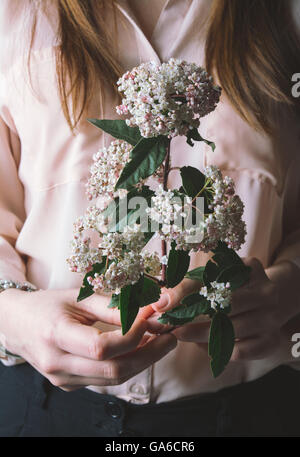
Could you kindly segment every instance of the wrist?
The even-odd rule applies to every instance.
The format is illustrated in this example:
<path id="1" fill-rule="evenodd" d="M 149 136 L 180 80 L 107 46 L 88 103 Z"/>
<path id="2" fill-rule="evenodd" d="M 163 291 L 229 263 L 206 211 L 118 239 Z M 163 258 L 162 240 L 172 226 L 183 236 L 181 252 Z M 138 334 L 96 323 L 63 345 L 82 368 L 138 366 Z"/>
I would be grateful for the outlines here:
<path id="1" fill-rule="evenodd" d="M 12 330 L 16 324 L 17 316 L 22 316 L 21 306 L 28 294 L 28 292 L 20 289 L 8 288 L 1 291 L 0 296 L 0 357 L 5 365 L 13 365 L 23 360 L 10 346 L 11 340 L 15 340 L 15 338 L 11 338 Z"/>
<path id="2" fill-rule="evenodd" d="M 26 292 L 22 290 L 18 289 L 8 288 L 10 289 L 3 290 L 0 294 L 0 324 L 6 316 L 7 311 L 10 314 L 17 304 L 26 294 Z"/>

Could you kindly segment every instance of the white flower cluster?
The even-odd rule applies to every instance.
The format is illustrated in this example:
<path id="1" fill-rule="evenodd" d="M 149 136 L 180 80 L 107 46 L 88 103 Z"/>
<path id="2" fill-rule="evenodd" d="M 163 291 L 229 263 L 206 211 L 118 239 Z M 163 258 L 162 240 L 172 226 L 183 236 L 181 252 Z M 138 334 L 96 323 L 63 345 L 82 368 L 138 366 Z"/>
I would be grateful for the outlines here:
<path id="1" fill-rule="evenodd" d="M 152 220 L 159 224 L 159 233 L 162 239 L 168 239 L 171 233 L 176 233 L 182 230 L 182 218 L 186 217 L 184 210 L 183 203 L 180 197 L 176 197 L 176 195 L 171 189 L 164 190 L 162 185 L 160 184 L 155 192 L 155 196 L 151 197 L 151 208 L 147 208 L 146 212 Z M 187 197 L 186 196 L 185 203 L 191 203 L 191 198 Z M 176 225 L 177 221 L 180 225 Z"/>
<path id="2" fill-rule="evenodd" d="M 159 276 L 161 272 L 161 267 L 163 263 L 163 262 L 160 258 L 157 252 L 150 252 L 145 250 L 141 253 L 142 259 L 143 257 L 144 268 L 144 272 L 152 276 Z"/>
<path id="3" fill-rule="evenodd" d="M 113 261 L 109 264 L 107 269 L 104 274 L 95 273 L 94 277 L 88 276 L 87 280 L 92 287 L 94 291 L 100 290 L 106 292 L 112 292 L 116 294 L 120 293 L 121 288 L 127 285 L 136 283 L 140 278 L 143 268 L 143 264 L 141 258 L 141 256 L 134 252 L 125 252 L 123 256 L 118 259 L 118 261 Z"/>
<path id="4" fill-rule="evenodd" d="M 124 190 L 119 191 L 115 192 L 115 186 L 124 167 L 130 158 L 130 153 L 133 148 L 133 146 L 122 140 L 115 140 L 110 144 L 108 148 L 101 148 L 93 157 L 93 163 L 90 170 L 91 175 L 86 185 L 86 190 L 88 199 L 91 200 L 98 197 L 107 197 L 111 198 L 115 196 L 124 196 Z"/>
<path id="5" fill-rule="evenodd" d="M 226 308 L 230 306 L 231 298 L 232 294 L 230 288 L 230 282 L 224 283 L 220 283 L 215 281 L 210 284 L 211 285 L 210 289 L 205 286 L 201 288 L 199 294 L 205 297 L 211 304 L 211 308 L 215 310 L 219 307 L 222 309 Z"/>
<path id="6" fill-rule="evenodd" d="M 140 225 L 136 224 L 130 228 L 129 226 L 125 227 L 123 232 L 108 232 L 104 234 L 101 234 L 102 236 L 98 246 L 102 251 L 103 256 L 107 256 L 109 260 L 113 260 L 121 257 L 124 250 L 139 253 L 142 249 L 144 245 L 144 234 L 141 230 Z"/>
<path id="7" fill-rule="evenodd" d="M 101 262 L 102 258 L 102 253 L 96 248 L 91 248 L 91 238 L 86 235 L 86 231 L 93 230 L 100 232 L 104 222 L 101 212 L 96 206 L 90 206 L 87 210 L 84 216 L 80 216 L 73 225 L 73 230 L 74 234 L 73 239 L 71 242 L 71 254 L 67 261 L 69 267 L 72 272 L 85 273 L 91 269 L 93 264 L 96 263 Z"/>
<path id="8" fill-rule="evenodd" d="M 152 253 L 145 251 L 141 251 L 144 244 L 144 235 L 138 224 L 132 227 L 128 227 L 121 233 L 114 232 L 104 235 L 99 245 L 103 255 L 107 256 L 110 261 L 107 270 L 102 274 L 97 273 L 92 277 L 86 278 L 95 291 L 99 289 L 106 292 L 112 292 L 116 294 L 120 293 L 121 288 L 129 284 L 135 284 L 144 272 L 153 276 L 160 274 L 161 266 L 159 257 L 156 252 Z"/>
<path id="9" fill-rule="evenodd" d="M 142 274 L 145 273 L 155 276 L 159 275 L 161 271 L 161 265 L 159 257 L 156 252 L 152 253 L 142 250 L 144 246 L 144 234 L 141 230 L 141 227 L 137 224 L 132 227 L 126 227 L 122 233 L 114 232 L 109 232 L 103 233 L 99 229 L 103 221 L 101 212 L 92 206 L 87 212 L 85 216 L 78 219 L 74 226 L 74 238 L 71 244 L 72 252 L 71 256 L 67 259 L 71 272 L 88 273 L 92 268 L 93 264 L 102 262 L 103 258 L 107 258 L 107 267 L 103 274 L 96 273 L 94 277 L 88 276 L 88 281 L 95 291 L 99 289 L 106 292 L 120 293 L 121 288 L 129 284 L 133 284 L 137 282 Z M 95 230 L 98 235 L 98 244 L 96 248 L 91 248 L 91 239 L 85 235 L 85 231 L 89 229 Z"/>
<path id="10" fill-rule="evenodd" d="M 215 166 L 205 167 L 204 173 L 207 178 L 205 186 L 210 196 L 210 201 L 209 208 L 213 212 L 204 216 L 204 223 L 202 227 L 204 236 L 200 244 L 189 243 L 188 238 L 188 232 L 178 234 L 176 241 L 178 249 L 191 250 L 195 251 L 199 250 L 208 252 L 216 248 L 219 240 L 227 243 L 228 247 L 238 251 L 245 240 L 246 232 L 246 226 L 242 218 L 244 210 L 244 206 L 239 196 L 235 194 L 235 189 L 233 180 L 227 176 L 223 178 L 220 170 Z"/>
<path id="11" fill-rule="evenodd" d="M 171 58 L 168 62 L 159 65 L 153 62 L 143 63 L 124 74 L 118 81 L 118 89 L 123 95 L 122 104 L 117 107 L 117 114 L 131 116 L 127 121 L 128 126 L 138 126 L 143 137 L 152 137 L 160 135 L 168 136 L 170 138 L 180 135 L 187 135 L 189 129 L 198 128 L 200 123 L 199 119 L 214 110 L 219 100 L 221 91 L 220 87 L 214 85 L 212 79 L 203 68 L 195 64 Z"/>
<path id="12" fill-rule="evenodd" d="M 72 253 L 67 260 L 69 267 L 70 271 L 84 274 L 91 269 L 93 264 L 96 263 L 101 262 L 102 256 L 98 249 L 92 248 L 90 247 L 91 239 L 88 237 L 75 237 L 75 235 L 71 243 L 71 249 Z"/>
<path id="13" fill-rule="evenodd" d="M 194 201 L 189 197 L 185 197 L 184 206 L 177 194 L 171 190 L 166 190 L 160 185 L 151 201 L 151 207 L 146 210 L 152 220 L 158 223 L 157 234 L 163 239 L 170 242 L 174 240 L 176 243 L 176 248 L 180 250 L 195 251 L 200 251 L 208 252 L 216 248 L 219 241 L 226 242 L 230 248 L 238 250 L 244 242 L 246 233 L 246 226 L 242 219 L 244 206 L 239 196 L 235 194 L 235 189 L 233 181 L 230 177 L 222 177 L 221 171 L 215 166 L 207 167 L 204 171 L 206 176 L 205 189 L 209 198 L 209 209 L 213 212 L 203 215 L 203 219 L 199 221 L 197 226 L 188 226 L 190 221 L 189 216 L 195 205 Z"/>
<path id="14" fill-rule="evenodd" d="M 210 207 L 213 211 L 206 219 L 206 236 L 203 242 L 206 246 L 206 250 L 212 250 L 211 244 L 216 247 L 218 240 L 227 243 L 228 247 L 238 251 L 245 241 L 246 231 L 246 225 L 242 218 L 244 211 L 244 205 L 239 196 L 235 192 L 235 188 L 233 180 L 227 176 L 223 178 L 220 170 L 215 166 L 205 167 L 205 174 L 211 183 L 213 198 Z"/>

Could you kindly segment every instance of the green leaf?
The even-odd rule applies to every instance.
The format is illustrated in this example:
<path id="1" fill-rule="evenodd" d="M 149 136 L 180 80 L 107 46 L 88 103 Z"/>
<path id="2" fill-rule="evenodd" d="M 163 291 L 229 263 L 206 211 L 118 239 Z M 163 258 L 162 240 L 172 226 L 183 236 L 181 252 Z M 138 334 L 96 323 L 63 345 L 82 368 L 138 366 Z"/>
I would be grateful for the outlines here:
<path id="1" fill-rule="evenodd" d="M 247 282 L 250 278 L 251 268 L 244 265 L 243 266 L 241 265 L 235 264 L 221 271 L 221 272 L 217 278 L 217 282 L 221 282 L 225 283 L 229 281 L 231 290 L 233 291 L 239 288 Z"/>
<path id="2" fill-rule="evenodd" d="M 203 295 L 202 297 L 199 293 L 195 293 L 187 296 L 182 300 L 182 304 L 185 305 L 190 306 L 194 305 L 193 306 L 197 305 L 197 315 L 204 314 L 206 314 L 211 315 L 212 311 L 214 314 L 214 310 L 211 308 L 211 304 Z"/>
<path id="3" fill-rule="evenodd" d="M 205 139 L 200 135 L 198 129 L 196 128 L 190 129 L 187 135 L 187 143 L 191 146 L 193 147 L 194 145 L 193 141 L 202 141 L 209 145 L 214 152 L 215 148 L 215 143 Z"/>
<path id="4" fill-rule="evenodd" d="M 144 276 L 140 276 L 142 277 L 133 285 L 126 286 L 121 289 L 120 300 L 120 304 L 122 331 L 123 334 L 127 333 L 130 329 L 138 313 L 139 308 L 150 304 L 155 302 L 159 300 L 160 294 L 160 288 L 157 283 L 150 279 Z"/>
<path id="5" fill-rule="evenodd" d="M 154 281 L 147 277 L 142 275 L 138 282 L 133 285 L 130 298 L 130 302 L 137 302 L 140 308 L 150 304 L 155 302 L 159 300 L 161 290 L 158 284 Z"/>
<path id="6" fill-rule="evenodd" d="M 205 266 L 201 266 L 189 271 L 185 276 L 186 278 L 199 281 L 203 283 L 204 281 L 204 277 L 203 277 L 205 269 Z"/>
<path id="7" fill-rule="evenodd" d="M 128 225 L 130 225 L 136 221 L 136 214 L 139 210 L 139 206 L 136 208 L 128 209 L 128 204 L 132 198 L 141 197 L 146 200 L 148 206 L 150 205 L 152 196 L 154 196 L 155 192 L 151 190 L 148 186 L 144 186 L 139 190 L 135 188 L 129 191 L 126 197 L 122 199 L 116 198 L 113 200 L 103 212 L 104 217 L 111 219 L 108 222 L 108 231 L 121 231 Z M 120 209 L 124 203 L 124 206 L 127 202 L 126 211 Z"/>
<path id="8" fill-rule="evenodd" d="M 142 307 L 146 306 L 159 300 L 161 289 L 159 285 L 156 282 L 145 276 L 143 276 L 143 283 L 141 289 L 138 294 L 137 298 L 139 302 L 139 306 Z"/>
<path id="9" fill-rule="evenodd" d="M 228 267 L 234 264 L 243 265 L 244 265 L 243 261 L 235 251 L 227 246 L 228 245 L 224 242 L 219 241 L 218 244 L 217 248 L 213 250 L 214 254 L 213 259 L 219 266 L 223 268 Z"/>
<path id="10" fill-rule="evenodd" d="M 166 271 L 167 287 L 174 287 L 181 282 L 185 275 L 188 269 L 190 261 L 190 257 L 188 251 L 178 250 L 175 249 L 176 244 L 173 242 L 168 258 L 168 262 Z"/>
<path id="11" fill-rule="evenodd" d="M 138 127 L 130 127 L 126 124 L 125 120 L 108 120 L 92 119 L 88 119 L 88 121 L 105 132 L 117 139 L 121 139 L 134 146 L 139 142 L 142 137 Z"/>
<path id="12" fill-rule="evenodd" d="M 211 369 L 214 377 L 218 376 L 223 372 L 231 357 L 233 351 L 234 345 L 234 331 L 232 323 L 229 317 L 224 312 L 218 312 L 214 314 L 212 319 L 209 337 L 208 352 L 211 359 Z"/>
<path id="13" fill-rule="evenodd" d="M 183 186 L 180 190 L 185 194 L 193 198 L 202 191 L 199 196 L 204 197 L 204 213 L 208 214 L 213 212 L 213 209 L 209 208 L 209 206 L 213 199 L 213 193 L 208 189 L 204 189 L 206 178 L 206 176 L 197 169 L 193 167 L 187 166 L 180 169 Z"/>
<path id="14" fill-rule="evenodd" d="M 189 166 L 185 166 L 180 169 L 183 187 L 187 195 L 193 198 L 194 197 L 201 191 L 205 184 L 205 175 L 198 170 L 197 168 Z"/>
<path id="15" fill-rule="evenodd" d="M 217 278 L 220 271 L 217 264 L 216 264 L 209 260 L 206 265 L 205 268 L 205 270 L 203 276 L 204 281 L 205 285 L 209 285 L 209 283 L 216 281 Z"/>
<path id="16" fill-rule="evenodd" d="M 247 266 L 245 266 L 244 269 L 237 273 L 236 275 L 229 279 L 231 290 L 233 291 L 241 287 L 245 284 L 250 280 L 251 270 L 251 268 Z"/>
<path id="17" fill-rule="evenodd" d="M 101 263 L 97 263 L 93 265 L 92 270 L 87 273 L 86 274 L 83 280 L 83 284 L 80 290 L 79 294 L 77 298 L 77 302 L 79 302 L 90 296 L 94 294 L 94 292 L 92 286 L 88 283 L 87 278 L 90 277 L 94 277 L 95 273 L 101 274 L 104 272 L 106 264 L 106 257 L 104 257 Z"/>
<path id="18" fill-rule="evenodd" d="M 166 137 L 160 136 L 159 137 L 149 138 L 142 138 L 132 151 L 132 160 L 126 164 L 116 185 L 115 189 L 129 189 L 143 179 L 145 179 L 153 174 L 162 163 L 166 155 L 166 148 L 169 141 Z"/>
<path id="19" fill-rule="evenodd" d="M 120 304 L 120 294 L 113 294 L 109 305 L 108 304 L 108 308 L 119 308 Z"/>
<path id="20" fill-rule="evenodd" d="M 132 301 L 131 298 L 133 285 L 127 285 L 121 289 L 120 298 L 120 314 L 122 329 L 122 335 L 126 334 L 130 329 L 137 315 L 139 310 L 139 306 L 138 302 Z"/>
<path id="21" fill-rule="evenodd" d="M 250 267 L 245 266 L 242 260 L 236 252 L 232 249 L 228 248 L 227 244 L 223 242 L 219 242 L 217 248 L 213 251 L 214 253 L 213 259 L 217 266 L 218 270 L 218 274 L 216 280 L 219 282 L 229 282 L 231 287 L 232 291 L 237 289 L 246 283 L 250 279 L 251 269 Z"/>
<path id="22" fill-rule="evenodd" d="M 187 323 L 192 322 L 197 316 L 205 314 L 210 314 L 211 307 L 210 306 L 210 302 L 207 301 L 205 297 L 202 297 L 198 294 L 193 294 L 184 298 L 182 304 L 171 310 L 164 313 L 158 320 L 161 324 L 178 325 L 183 325 Z"/>

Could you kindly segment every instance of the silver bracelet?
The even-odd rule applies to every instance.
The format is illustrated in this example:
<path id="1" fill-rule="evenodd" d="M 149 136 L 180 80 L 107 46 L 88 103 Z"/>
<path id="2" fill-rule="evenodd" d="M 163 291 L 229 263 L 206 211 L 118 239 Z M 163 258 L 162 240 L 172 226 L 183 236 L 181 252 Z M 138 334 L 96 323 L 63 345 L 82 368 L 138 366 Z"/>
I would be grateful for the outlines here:
<path id="1" fill-rule="evenodd" d="M 0 293 L 10 288 L 14 288 L 25 291 L 32 292 L 37 290 L 37 288 L 32 284 L 28 282 L 26 282 L 22 283 L 6 279 L 0 279 Z"/>
<path id="2" fill-rule="evenodd" d="M 0 293 L 10 288 L 13 288 L 29 292 L 33 292 L 38 290 L 37 287 L 32 284 L 28 282 L 26 282 L 22 283 L 6 279 L 0 279 Z M 0 359 L 7 359 L 7 356 L 13 357 L 17 359 L 20 359 L 21 357 L 17 355 L 13 354 L 7 350 L 6 349 L 0 342 Z"/>

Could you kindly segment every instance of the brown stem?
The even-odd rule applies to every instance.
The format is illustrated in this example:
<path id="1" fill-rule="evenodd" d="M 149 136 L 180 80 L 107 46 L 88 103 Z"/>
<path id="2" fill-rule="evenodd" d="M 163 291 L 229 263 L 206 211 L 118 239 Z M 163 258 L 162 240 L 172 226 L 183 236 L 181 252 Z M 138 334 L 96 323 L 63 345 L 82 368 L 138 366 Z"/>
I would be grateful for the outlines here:
<path id="1" fill-rule="evenodd" d="M 166 266 L 164 263 L 162 266 L 162 276 L 161 274 L 162 279 L 162 283 L 165 284 L 166 284 Z M 165 256 L 166 256 L 166 241 L 162 239 L 161 244 L 162 257 Z"/>
<path id="2" fill-rule="evenodd" d="M 183 103 L 187 102 L 186 96 L 183 94 L 173 94 L 169 96 L 173 99 L 180 99 L 182 100 L 182 104 Z"/>
<path id="3" fill-rule="evenodd" d="M 108 266 L 108 262 L 109 260 L 107 256 L 105 264 L 105 273 L 107 270 Z"/>
<path id="4" fill-rule="evenodd" d="M 208 180 L 207 182 L 203 187 L 195 196 L 192 201 L 192 204 L 196 199 L 196 198 L 200 196 L 205 189 L 207 188 L 210 183 Z"/>
<path id="5" fill-rule="evenodd" d="M 155 277 L 147 273 L 144 273 L 144 276 L 150 279 L 160 285 L 161 285 L 161 281 Z"/>
<path id="6" fill-rule="evenodd" d="M 163 180 L 163 190 L 167 190 L 168 177 L 170 170 L 170 140 L 168 143 L 165 161 L 164 167 Z M 167 252 L 167 245 L 165 240 L 161 240 L 161 246 L 162 256 L 166 256 Z M 162 266 L 162 284 L 165 285 L 166 283 L 166 266 L 164 263 Z"/>

